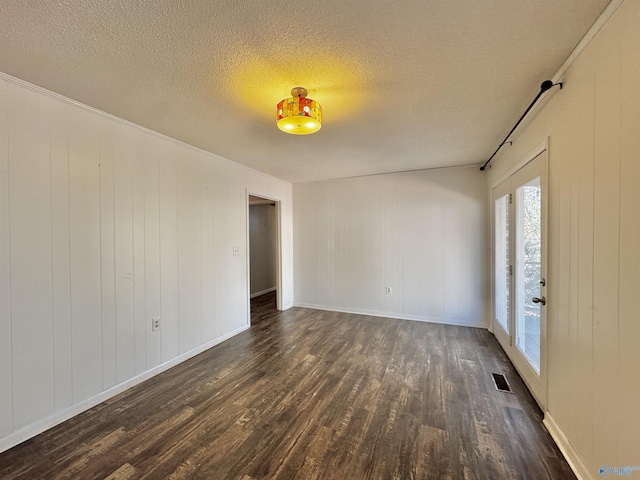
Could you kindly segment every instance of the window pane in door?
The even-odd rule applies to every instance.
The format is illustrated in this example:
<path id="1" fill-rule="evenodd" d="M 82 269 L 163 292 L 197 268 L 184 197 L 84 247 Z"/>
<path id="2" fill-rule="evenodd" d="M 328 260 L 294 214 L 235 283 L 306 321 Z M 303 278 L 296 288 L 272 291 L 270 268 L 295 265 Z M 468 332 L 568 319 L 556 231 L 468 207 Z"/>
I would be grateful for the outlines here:
<path id="1" fill-rule="evenodd" d="M 517 188 L 515 192 L 516 221 L 515 274 L 515 332 L 516 344 L 525 357 L 538 373 L 540 372 L 540 330 L 541 308 L 539 303 L 533 303 L 532 298 L 540 296 L 541 264 L 541 194 L 540 177 L 537 178 Z"/>
<path id="2" fill-rule="evenodd" d="M 494 234 L 495 242 L 495 283 L 494 287 L 495 291 L 495 313 L 497 322 L 502 326 L 506 333 L 509 333 L 509 291 L 510 287 L 509 264 L 509 195 L 505 195 L 495 201 L 494 218 L 495 216 L 495 230 Z"/>

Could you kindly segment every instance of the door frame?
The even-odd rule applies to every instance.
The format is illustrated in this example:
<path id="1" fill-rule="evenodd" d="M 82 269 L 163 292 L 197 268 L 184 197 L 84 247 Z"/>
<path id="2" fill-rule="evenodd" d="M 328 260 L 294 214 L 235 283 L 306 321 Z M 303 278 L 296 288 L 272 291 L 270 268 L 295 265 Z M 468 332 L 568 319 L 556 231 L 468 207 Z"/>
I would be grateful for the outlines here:
<path id="1" fill-rule="evenodd" d="M 249 314 L 249 323 L 251 323 L 251 310 L 250 306 L 251 298 L 251 288 L 250 283 L 251 279 L 250 250 L 250 196 L 262 198 L 274 202 L 275 206 L 276 238 L 275 237 L 276 247 L 275 251 L 276 257 L 276 309 L 282 311 L 282 237 L 281 228 L 282 224 L 281 217 L 281 200 L 268 195 L 251 191 L 247 188 L 245 193 L 246 209 L 246 259 L 247 279 L 246 283 L 247 297 L 247 306 Z"/>
<path id="2" fill-rule="evenodd" d="M 547 350 L 548 339 L 547 335 L 548 307 L 541 307 L 540 328 L 540 372 L 539 376 L 526 360 L 518 357 L 517 348 L 511 341 L 504 344 L 504 331 L 496 320 L 495 289 L 496 274 L 495 269 L 495 206 L 493 192 L 501 184 L 508 180 L 529 163 L 546 152 L 545 165 L 545 175 L 541 177 L 542 196 L 541 200 L 543 212 L 541 220 L 541 253 L 542 257 L 541 272 L 541 277 L 546 279 L 547 285 L 543 290 L 548 290 L 548 216 L 549 208 L 548 204 L 549 166 L 549 138 L 543 142 L 489 185 L 489 216 L 490 220 L 491 272 L 491 313 L 490 330 L 498 340 L 503 340 L 500 344 L 527 386 L 530 392 L 543 411 L 546 409 L 548 376 L 547 359 Z M 507 338 L 511 339 L 514 334 L 513 304 L 511 306 L 509 333 Z"/>

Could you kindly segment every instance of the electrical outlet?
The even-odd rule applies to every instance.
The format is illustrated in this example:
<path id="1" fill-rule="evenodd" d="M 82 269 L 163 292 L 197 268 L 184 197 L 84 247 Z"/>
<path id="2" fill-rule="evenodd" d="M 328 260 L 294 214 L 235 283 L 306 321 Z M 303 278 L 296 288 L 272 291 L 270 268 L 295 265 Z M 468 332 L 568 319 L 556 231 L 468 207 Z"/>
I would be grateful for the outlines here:
<path id="1" fill-rule="evenodd" d="M 391 286 L 387 286 L 386 289 L 386 294 L 392 294 L 392 288 Z"/>
<path id="2" fill-rule="evenodd" d="M 238 246 L 234 246 L 233 249 L 233 256 L 239 256 L 240 254 L 240 247 Z"/>
<path id="3" fill-rule="evenodd" d="M 154 317 L 156 318 L 152 318 L 152 331 L 158 331 L 160 328 L 160 317 Z"/>

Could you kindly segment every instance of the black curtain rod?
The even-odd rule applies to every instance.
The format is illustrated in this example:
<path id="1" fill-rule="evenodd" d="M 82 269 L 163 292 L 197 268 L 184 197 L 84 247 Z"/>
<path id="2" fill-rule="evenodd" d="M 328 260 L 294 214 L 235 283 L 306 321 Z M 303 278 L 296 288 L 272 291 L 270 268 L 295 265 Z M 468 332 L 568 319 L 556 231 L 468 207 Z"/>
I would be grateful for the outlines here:
<path id="1" fill-rule="evenodd" d="M 554 86 L 559 85 L 561 89 L 563 84 L 560 82 L 555 84 L 550 80 L 546 80 L 541 84 L 539 92 L 531 103 L 502 142 L 487 161 L 480 168 L 481 171 L 484 171 L 486 167 L 491 161 L 502 147 L 506 144 L 509 138 L 542 95 L 545 92 L 550 89 Z"/>

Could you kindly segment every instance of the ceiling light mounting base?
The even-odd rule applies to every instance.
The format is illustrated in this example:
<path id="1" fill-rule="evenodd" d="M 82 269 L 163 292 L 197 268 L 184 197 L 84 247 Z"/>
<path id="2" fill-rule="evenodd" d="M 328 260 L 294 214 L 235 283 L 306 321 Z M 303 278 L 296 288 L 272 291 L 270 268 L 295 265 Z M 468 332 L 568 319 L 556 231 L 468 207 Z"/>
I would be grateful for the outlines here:
<path id="1" fill-rule="evenodd" d="M 303 87 L 296 87 L 292 88 L 291 93 L 292 97 L 297 98 L 306 98 L 308 94 L 308 90 Z"/>

